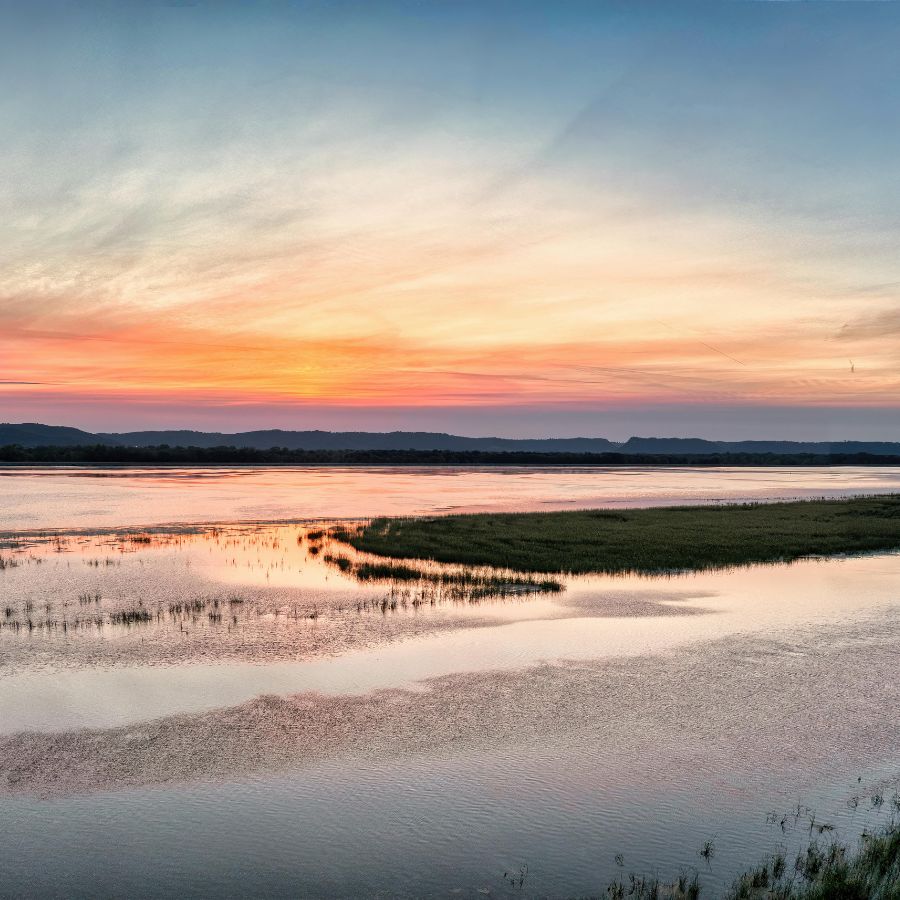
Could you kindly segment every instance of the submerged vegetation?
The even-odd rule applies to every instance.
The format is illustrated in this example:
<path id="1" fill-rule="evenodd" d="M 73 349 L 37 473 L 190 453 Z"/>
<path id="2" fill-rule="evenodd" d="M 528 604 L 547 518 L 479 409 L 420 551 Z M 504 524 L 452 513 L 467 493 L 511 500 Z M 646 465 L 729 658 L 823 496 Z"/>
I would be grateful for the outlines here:
<path id="1" fill-rule="evenodd" d="M 757 563 L 791 561 L 805 557 L 882 551 L 900 549 L 900 494 L 868 498 L 618 510 L 593 510 L 539 513 L 455 515 L 437 518 L 378 518 L 346 538 L 356 550 L 387 557 L 498 567 L 533 572 L 608 573 L 699 570 Z"/>

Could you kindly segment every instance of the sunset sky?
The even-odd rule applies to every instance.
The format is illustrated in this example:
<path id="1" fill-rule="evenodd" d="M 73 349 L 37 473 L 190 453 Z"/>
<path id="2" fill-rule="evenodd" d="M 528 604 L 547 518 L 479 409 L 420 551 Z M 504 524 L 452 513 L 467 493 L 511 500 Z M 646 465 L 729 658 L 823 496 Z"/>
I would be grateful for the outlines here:
<path id="1" fill-rule="evenodd" d="M 0 421 L 37 421 L 106 430 L 148 427 L 419 429 L 518 436 L 688 434 L 715 437 L 900 438 L 900 5 L 891 3 L 416 2 L 0 4 Z"/>

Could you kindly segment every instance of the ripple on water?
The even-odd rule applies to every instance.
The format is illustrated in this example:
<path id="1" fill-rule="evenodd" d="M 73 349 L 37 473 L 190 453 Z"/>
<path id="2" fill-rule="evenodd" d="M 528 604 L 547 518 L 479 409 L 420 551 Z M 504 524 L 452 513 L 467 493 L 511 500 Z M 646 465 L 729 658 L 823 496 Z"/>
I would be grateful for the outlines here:
<path id="1" fill-rule="evenodd" d="M 892 711 L 900 701 L 896 678 L 898 628 L 893 617 L 875 616 L 850 631 L 838 626 L 797 632 L 793 645 L 763 637 L 729 637 L 686 652 L 445 677 L 418 692 L 390 691 L 345 697 L 262 697 L 233 708 L 113 729 L 52 734 L 26 733 L 0 739 L 0 781 L 5 781 L 4 822 L 16 836 L 16 867 L 6 884 L 23 884 L 23 871 L 42 884 L 83 876 L 95 850 L 75 859 L 77 842 L 60 850 L 66 870 L 38 863 L 38 854 L 65 829 L 90 832 L 94 841 L 115 826 L 135 852 L 131 865 L 103 869 L 104 884 L 140 890 L 160 851 L 172 867 L 170 889 L 192 883 L 199 894 L 214 896 L 228 878 L 234 893 L 264 884 L 273 895 L 347 896 L 390 885 L 390 895 L 445 895 L 449 888 L 502 891 L 502 872 L 527 863 L 534 891 L 557 895 L 595 890 L 614 872 L 617 852 L 636 868 L 690 864 L 704 840 L 716 834 L 717 861 L 705 878 L 721 880 L 765 849 L 804 838 L 804 824 L 785 834 L 764 819 L 769 808 L 788 812 L 800 796 L 847 835 L 872 819 L 865 810 L 850 811 L 851 792 L 868 790 L 873 777 L 893 765 L 900 735 Z M 29 800 L 36 794 L 55 798 L 51 804 Z"/>

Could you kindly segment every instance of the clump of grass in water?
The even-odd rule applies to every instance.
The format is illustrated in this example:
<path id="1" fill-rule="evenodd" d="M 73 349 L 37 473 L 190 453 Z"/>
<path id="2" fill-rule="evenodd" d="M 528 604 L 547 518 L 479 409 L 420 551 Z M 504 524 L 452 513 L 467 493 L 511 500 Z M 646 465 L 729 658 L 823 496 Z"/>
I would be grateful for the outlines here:
<path id="1" fill-rule="evenodd" d="M 341 556 L 336 556 L 329 554 L 324 554 L 322 558 L 324 562 L 334 565 L 341 571 L 346 573 L 352 571 L 354 567 L 353 563 L 349 558 Z"/>
<path id="2" fill-rule="evenodd" d="M 10 568 L 14 568 L 19 565 L 19 561 L 13 557 L 9 556 L 0 556 L 0 571 Z"/>
<path id="3" fill-rule="evenodd" d="M 357 563 L 347 557 L 325 554 L 323 560 L 362 582 L 382 581 L 399 582 L 416 582 L 454 588 L 465 592 L 467 599 L 476 599 L 526 593 L 555 593 L 564 590 L 564 585 L 556 580 L 515 575 L 481 572 L 469 569 L 453 570 L 429 570 L 410 566 L 400 563 L 386 563 L 366 561 Z"/>
<path id="4" fill-rule="evenodd" d="M 211 601 L 204 598 L 196 598 L 191 600 L 179 601 L 169 604 L 169 613 L 173 615 L 178 615 L 182 614 L 195 615 L 205 610 Z M 215 601 L 216 607 L 219 603 Z"/>
<path id="5" fill-rule="evenodd" d="M 429 571 L 399 564 L 387 564 L 366 562 L 358 565 L 354 571 L 354 575 L 361 580 L 425 581 L 430 583 L 500 590 L 505 589 L 511 592 L 518 590 L 533 590 L 543 592 L 558 592 L 563 590 L 564 586 L 556 580 L 482 573 L 470 570 L 444 571 Z"/>
<path id="6" fill-rule="evenodd" d="M 672 900 L 695 900 L 700 894 L 700 887 L 697 873 L 691 876 L 682 873 L 673 883 L 665 883 L 654 877 L 648 877 L 631 874 L 625 879 L 619 879 L 611 883 L 607 888 L 607 896 L 616 900 L 623 900 L 627 897 L 637 900 L 661 900 L 666 897 Z"/>
<path id="7" fill-rule="evenodd" d="M 120 625 L 144 624 L 152 621 L 153 617 L 150 612 L 142 608 L 133 608 L 135 609 L 121 611 L 110 613 L 109 620 L 111 624 Z"/>

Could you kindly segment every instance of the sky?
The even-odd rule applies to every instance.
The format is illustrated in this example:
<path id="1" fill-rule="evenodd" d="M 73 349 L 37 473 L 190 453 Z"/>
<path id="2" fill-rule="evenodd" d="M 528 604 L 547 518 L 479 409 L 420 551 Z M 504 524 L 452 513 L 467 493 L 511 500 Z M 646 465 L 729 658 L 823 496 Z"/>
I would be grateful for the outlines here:
<path id="1" fill-rule="evenodd" d="M 415 429 L 510 436 L 694 435 L 715 438 L 900 439 L 900 4 L 881 2 L 491 2 L 23 3 L 0 2 L 0 418 L 105 430 L 181 427 L 235 431 L 266 427 L 380 430 Z"/>

